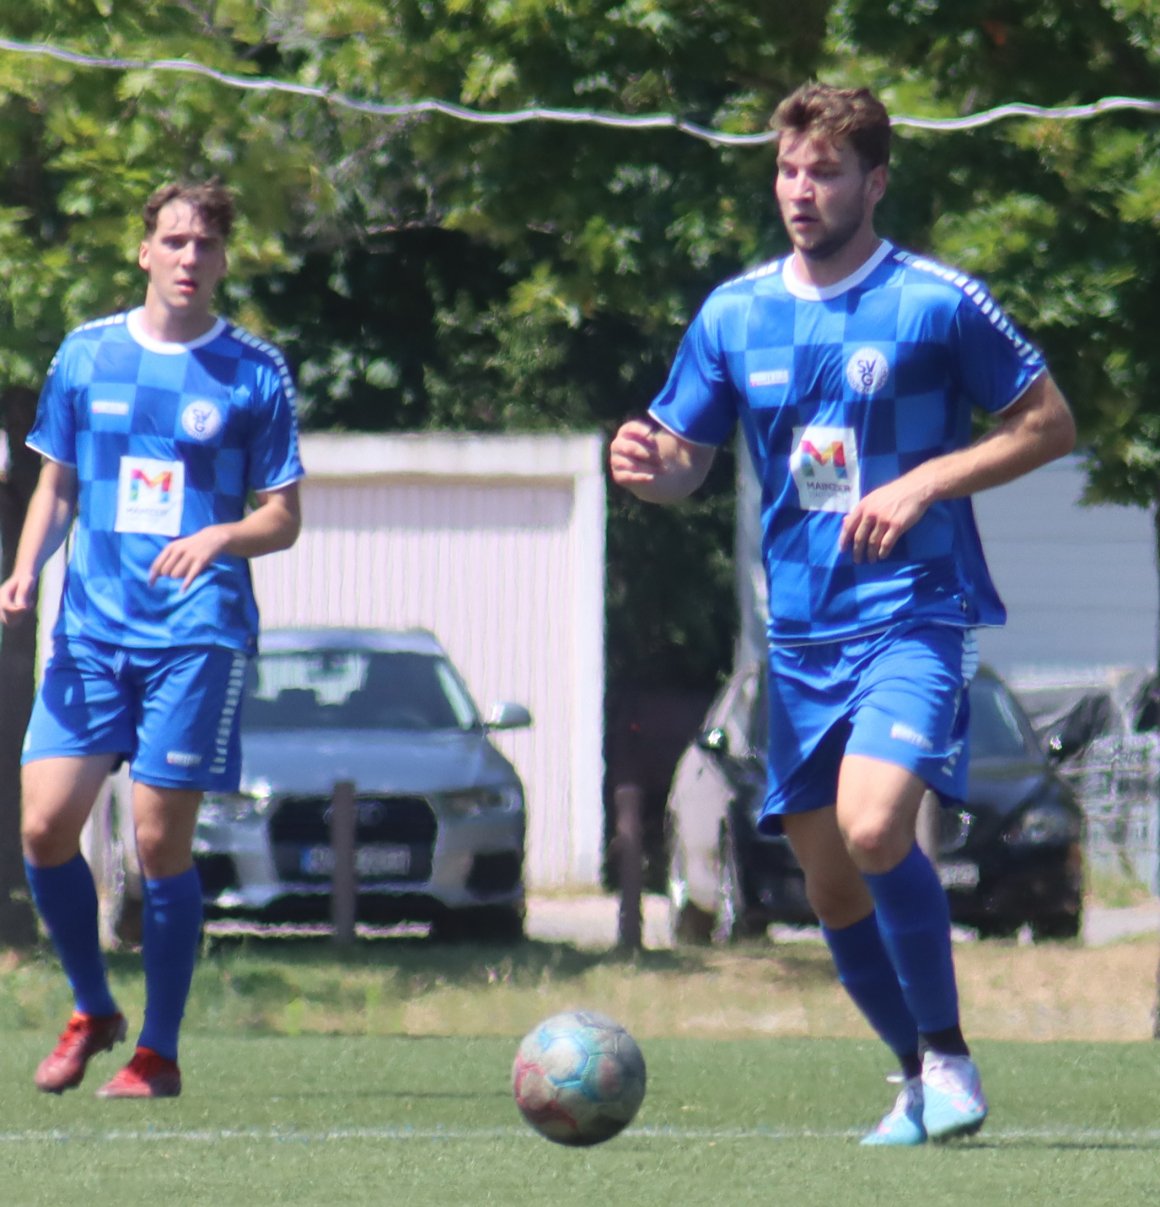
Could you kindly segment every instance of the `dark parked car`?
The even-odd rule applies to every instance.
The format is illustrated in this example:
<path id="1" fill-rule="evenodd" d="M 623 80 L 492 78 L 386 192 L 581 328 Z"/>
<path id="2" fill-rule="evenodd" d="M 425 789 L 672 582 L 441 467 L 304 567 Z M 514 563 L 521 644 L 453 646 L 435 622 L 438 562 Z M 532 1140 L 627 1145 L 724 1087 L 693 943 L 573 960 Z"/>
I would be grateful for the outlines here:
<path id="1" fill-rule="evenodd" d="M 496 704 L 485 721 L 439 642 L 430 632 L 326 628 L 265 631 L 242 703 L 243 775 L 238 795 L 206 794 L 194 837 L 208 918 L 321 921 L 329 918 L 334 854 L 330 839 L 330 813 L 336 782 L 349 780 L 355 787 L 357 918 L 366 922 L 425 921 L 437 937 L 520 937 L 525 906 L 524 879 L 525 798 L 521 782 L 510 762 L 489 742 L 489 731 L 530 725 L 528 709 L 512 703 Z"/>
<path id="2" fill-rule="evenodd" d="M 961 807 L 940 808 L 932 795 L 922 810 L 928 829 L 927 847 L 937 846 L 937 863 L 955 921 L 988 936 L 1012 935 L 1026 923 L 1036 939 L 1077 937 L 1082 917 L 1083 859 L 1083 816 L 1069 785 L 1055 772 L 1019 703 L 998 676 L 983 668 L 971 686 L 971 758 L 968 799 Z M 666 809 L 669 893 L 677 942 L 724 941 L 763 932 L 771 922 L 806 925 L 817 922 L 805 897 L 802 872 L 785 839 L 758 834 L 755 821 L 765 793 L 766 704 L 764 667 L 749 666 L 733 674 L 710 707 L 703 728 L 678 762 Z"/>

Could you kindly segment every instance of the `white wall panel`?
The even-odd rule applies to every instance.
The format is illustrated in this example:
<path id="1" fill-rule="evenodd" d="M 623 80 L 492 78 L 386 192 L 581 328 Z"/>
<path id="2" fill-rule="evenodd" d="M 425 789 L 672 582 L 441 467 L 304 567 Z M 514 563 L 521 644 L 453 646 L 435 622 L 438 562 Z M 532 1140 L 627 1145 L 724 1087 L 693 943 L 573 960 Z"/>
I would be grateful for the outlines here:
<path id="1" fill-rule="evenodd" d="M 597 883 L 603 830 L 602 769 L 604 495 L 598 437 L 578 437 L 580 457 L 561 465 L 557 446 L 570 438 L 478 438 L 478 460 L 472 463 L 462 438 L 455 438 L 454 473 L 439 473 L 440 459 L 424 461 L 433 440 L 392 438 L 417 455 L 421 473 L 391 460 L 370 465 L 352 454 L 351 442 L 392 442 L 390 437 L 306 438 L 303 451 L 309 475 L 302 485 L 304 526 L 294 549 L 254 562 L 254 578 L 264 625 L 345 624 L 391 627 L 417 625 L 432 629 L 447 648 L 483 710 L 501 698 L 524 702 L 534 715 L 532 729 L 495 735 L 497 744 L 519 769 L 529 797 L 528 878 L 533 886 Z M 495 452 L 530 452 L 536 455 L 516 462 L 532 467 L 518 474 Z"/>

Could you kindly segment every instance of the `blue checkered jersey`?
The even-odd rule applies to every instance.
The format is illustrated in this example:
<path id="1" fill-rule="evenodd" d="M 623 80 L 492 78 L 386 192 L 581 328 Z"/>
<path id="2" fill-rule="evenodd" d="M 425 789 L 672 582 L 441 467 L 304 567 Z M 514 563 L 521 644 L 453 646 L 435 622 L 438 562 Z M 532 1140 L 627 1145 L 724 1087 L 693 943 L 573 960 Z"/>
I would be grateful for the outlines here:
<path id="1" fill-rule="evenodd" d="M 777 644 L 830 640 L 879 630 L 911 617 L 968 627 L 1003 624 L 1006 613 L 988 572 L 969 498 L 935 503 L 883 561 L 858 563 L 837 548 L 843 517 L 861 497 L 929 459 L 966 446 L 972 438 L 972 408 L 996 414 L 1011 405 L 1046 368 L 1041 354 L 1018 333 L 981 282 L 884 242 L 850 279 L 822 290 L 796 279 L 789 258 L 770 263 L 717 287 L 686 331 L 666 384 L 649 409 L 659 424 L 697 445 L 720 445 L 739 423 L 761 483 L 762 553 L 769 586 L 769 638 Z"/>
<path id="2" fill-rule="evenodd" d="M 166 543 L 218 523 L 242 519 L 250 492 L 284 488 L 304 475 L 298 448 L 294 384 L 279 350 L 220 318 L 206 335 L 186 345 L 152 340 L 141 328 L 139 310 L 85 324 L 65 338 L 50 367 L 27 444 L 45 457 L 77 468 L 78 507 L 56 633 L 142 648 L 205 644 L 252 651 L 256 644 L 258 615 L 247 559 L 222 555 L 182 593 L 180 580 L 161 578 L 149 586 L 149 568 Z"/>

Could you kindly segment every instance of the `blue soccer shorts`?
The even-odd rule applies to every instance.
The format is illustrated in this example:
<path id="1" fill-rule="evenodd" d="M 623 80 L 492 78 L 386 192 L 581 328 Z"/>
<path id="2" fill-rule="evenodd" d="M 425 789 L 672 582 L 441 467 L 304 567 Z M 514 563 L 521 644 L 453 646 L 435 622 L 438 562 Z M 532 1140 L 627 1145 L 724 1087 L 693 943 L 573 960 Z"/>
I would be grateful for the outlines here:
<path id="1" fill-rule="evenodd" d="M 967 732 L 969 708 L 968 688 L 979 663 L 975 632 L 942 625 L 911 624 L 867 637 L 770 649 L 768 789 L 759 825 L 764 833 L 779 833 L 782 815 L 830 806 L 836 802 L 840 763 L 846 754 L 868 756 L 906 768 L 921 779 L 946 802 L 964 799 L 968 765 Z"/>
<path id="2" fill-rule="evenodd" d="M 236 791 L 241 777 L 240 704 L 247 661 L 245 653 L 218 647 L 179 647 L 171 649 L 135 649 L 75 638 L 57 637 L 34 705 L 23 748 L 22 763 L 48 758 L 113 754 L 129 762 L 132 779 L 160 788 Z"/>

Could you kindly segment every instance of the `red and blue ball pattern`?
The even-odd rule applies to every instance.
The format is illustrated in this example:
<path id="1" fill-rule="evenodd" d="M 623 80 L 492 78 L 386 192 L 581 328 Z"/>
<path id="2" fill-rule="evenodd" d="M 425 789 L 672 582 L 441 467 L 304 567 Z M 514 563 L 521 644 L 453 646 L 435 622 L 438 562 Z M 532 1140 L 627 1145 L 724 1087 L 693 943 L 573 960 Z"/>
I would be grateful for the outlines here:
<path id="1" fill-rule="evenodd" d="M 622 1131 L 637 1113 L 645 1094 L 646 1070 L 642 1053 L 629 1031 L 613 1020 L 595 1011 L 575 1010 L 555 1015 L 539 1023 L 521 1042 L 513 1064 L 512 1079 L 514 1097 L 521 1114 L 534 1129 L 553 1142 L 571 1146 L 589 1146 L 608 1140 Z"/>

